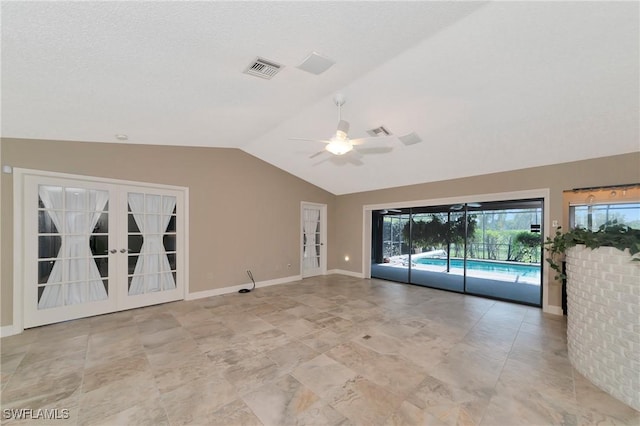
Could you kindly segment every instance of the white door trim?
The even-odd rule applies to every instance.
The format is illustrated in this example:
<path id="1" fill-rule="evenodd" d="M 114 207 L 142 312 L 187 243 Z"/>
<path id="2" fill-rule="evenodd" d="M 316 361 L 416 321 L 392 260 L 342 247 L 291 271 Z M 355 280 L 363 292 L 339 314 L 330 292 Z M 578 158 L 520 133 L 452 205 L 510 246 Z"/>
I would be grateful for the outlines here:
<path id="1" fill-rule="evenodd" d="M 327 205 L 316 203 L 302 201 L 300 209 L 300 274 L 302 278 L 319 275 L 327 275 Z M 305 207 L 319 208 L 320 212 L 320 224 L 321 228 L 320 233 L 320 237 L 321 241 L 319 273 L 315 274 L 305 274 L 304 267 L 304 211 Z"/>
<path id="2" fill-rule="evenodd" d="M 13 264 L 13 317 L 12 330 L 16 335 L 24 331 L 24 296 L 23 287 L 24 283 L 23 264 L 26 257 L 24 252 L 25 246 L 23 241 L 25 234 L 24 213 L 23 209 L 25 180 L 25 176 L 34 176 L 71 179 L 82 181 L 121 185 L 130 185 L 152 189 L 166 189 L 176 191 L 181 191 L 184 195 L 184 292 L 183 296 L 185 300 L 189 290 L 189 254 L 188 250 L 189 244 L 189 192 L 187 187 L 107 178 L 22 168 L 13 168 L 13 219 L 14 223 L 13 240 L 14 255 Z"/>

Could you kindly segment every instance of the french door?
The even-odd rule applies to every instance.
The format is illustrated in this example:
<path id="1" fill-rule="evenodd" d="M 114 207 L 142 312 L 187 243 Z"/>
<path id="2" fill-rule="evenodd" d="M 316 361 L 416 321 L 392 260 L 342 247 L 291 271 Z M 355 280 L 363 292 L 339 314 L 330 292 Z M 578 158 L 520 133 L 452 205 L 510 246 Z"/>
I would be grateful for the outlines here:
<path id="1" fill-rule="evenodd" d="M 184 267 L 184 192 L 179 190 L 27 174 L 24 179 L 23 211 L 24 215 L 23 298 L 24 328 L 182 299 L 184 295 L 183 271 Z"/>
<path id="2" fill-rule="evenodd" d="M 308 277 L 325 274 L 326 272 L 326 247 L 324 242 L 326 241 L 326 205 L 310 203 L 302 203 L 301 210 L 301 244 L 302 248 L 301 253 L 302 277 Z"/>

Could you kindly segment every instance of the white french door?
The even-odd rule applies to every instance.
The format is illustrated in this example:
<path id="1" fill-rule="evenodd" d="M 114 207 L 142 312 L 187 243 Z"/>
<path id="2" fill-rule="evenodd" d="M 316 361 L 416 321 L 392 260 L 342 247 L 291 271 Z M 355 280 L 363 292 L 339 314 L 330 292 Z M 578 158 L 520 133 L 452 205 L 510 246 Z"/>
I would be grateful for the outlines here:
<path id="1" fill-rule="evenodd" d="M 23 186 L 23 301 L 24 328 L 182 299 L 184 295 L 183 273 L 184 267 L 184 192 L 178 190 L 40 175 L 24 175 Z"/>
<path id="2" fill-rule="evenodd" d="M 179 275 L 182 251 L 177 248 L 182 246 L 183 232 L 177 232 L 181 227 L 183 215 L 177 215 L 182 202 L 178 191 L 154 190 L 147 188 L 137 188 L 128 186 L 126 191 L 121 191 L 120 205 L 126 205 L 126 245 L 125 256 L 120 257 L 120 262 L 124 262 L 121 268 L 127 271 L 127 283 L 121 303 L 123 308 L 133 308 L 153 304 L 182 299 L 184 294 L 181 277 Z"/>
<path id="3" fill-rule="evenodd" d="M 302 276 L 307 277 L 326 274 L 326 254 L 327 252 L 325 243 L 327 234 L 326 229 L 326 205 L 302 202 L 301 207 L 301 254 Z"/>

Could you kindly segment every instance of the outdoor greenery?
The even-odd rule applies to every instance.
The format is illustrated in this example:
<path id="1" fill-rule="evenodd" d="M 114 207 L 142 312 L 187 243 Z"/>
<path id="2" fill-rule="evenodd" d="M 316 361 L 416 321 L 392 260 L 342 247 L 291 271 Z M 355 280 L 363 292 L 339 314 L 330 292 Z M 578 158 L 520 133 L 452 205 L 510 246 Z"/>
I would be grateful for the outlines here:
<path id="1" fill-rule="evenodd" d="M 520 262 L 539 263 L 541 239 L 540 233 L 534 233 L 529 231 L 519 230 L 495 230 L 491 229 L 484 232 L 484 239 L 481 232 L 477 232 L 471 236 L 469 246 L 468 244 L 469 257 L 474 258 Z"/>
<path id="2" fill-rule="evenodd" d="M 469 236 L 468 257 L 473 258 L 535 263 L 539 260 L 541 238 L 539 233 L 519 230 L 487 230 L 483 233 L 478 230 L 478 223 L 476 215 L 467 215 L 467 231 Z M 429 249 L 450 247 L 451 252 L 454 257 L 463 256 L 465 229 L 464 215 L 456 215 L 450 222 L 446 222 L 441 215 L 433 214 L 427 220 L 421 219 L 412 221 L 410 226 L 408 221 L 403 225 L 402 234 L 404 243 L 409 244 L 409 233 L 411 229 L 413 247 Z"/>
<path id="3" fill-rule="evenodd" d="M 413 222 L 409 225 L 409 215 L 389 215 L 384 217 L 383 234 L 383 251 L 385 258 L 422 250 L 427 251 L 436 249 L 449 250 L 451 258 L 460 258 L 466 256 L 472 259 L 484 259 L 515 262 L 540 263 L 542 255 L 541 247 L 542 241 L 541 234 L 528 231 L 532 223 L 539 223 L 541 213 L 540 209 L 519 209 L 515 210 L 488 210 L 468 215 L 468 241 L 464 242 L 465 228 L 464 213 L 459 211 L 451 212 L 419 213 L 412 215 Z M 412 247 L 409 247 L 409 229 L 412 229 Z"/>
<path id="4" fill-rule="evenodd" d="M 516 209 L 514 210 L 488 210 L 469 215 L 467 220 L 468 236 L 465 255 L 469 258 L 532 263 L 540 263 L 542 254 L 541 247 L 542 238 L 540 233 L 528 231 L 531 224 L 540 223 L 541 209 Z M 638 208 L 636 203 L 620 206 L 599 206 L 586 210 L 576 207 L 576 221 L 593 224 L 604 223 L 597 231 L 589 231 L 583 228 L 578 228 L 563 233 L 559 228 L 553 238 L 548 238 L 544 245 L 549 256 L 546 260 L 558 274 L 556 278 L 564 278 L 559 263 L 567 249 L 580 243 L 592 248 L 609 245 L 623 250 L 628 248 L 633 256 L 640 252 L 640 232 L 636 215 L 628 212 Z M 459 212 L 439 212 L 433 213 L 413 214 L 411 226 L 409 222 L 409 215 L 385 216 L 383 249 L 384 255 L 389 257 L 408 253 L 414 248 L 426 250 L 441 249 L 448 250 L 451 257 L 463 257 L 465 253 L 464 237 L 465 233 L 464 215 Z M 411 228 L 412 234 L 412 247 L 409 247 L 409 232 Z M 587 220 L 587 214 L 591 214 L 591 219 Z"/>
<path id="5" fill-rule="evenodd" d="M 416 221 L 412 219 L 411 222 L 407 221 L 403 228 L 402 233 L 404 241 L 408 243 L 411 235 L 411 240 L 414 247 L 427 247 L 432 248 L 444 245 L 457 244 L 464 242 L 465 236 L 465 224 L 464 215 L 458 215 L 450 221 L 443 221 L 440 215 L 432 214 L 429 221 L 420 220 Z M 475 215 L 468 215 L 466 223 L 467 232 L 471 235 L 475 233 L 477 222 Z"/>
<path id="6" fill-rule="evenodd" d="M 558 228 L 553 238 L 549 237 L 545 243 L 546 249 L 550 256 L 546 260 L 557 273 L 555 279 L 566 279 L 566 276 L 562 270 L 561 263 L 563 257 L 568 249 L 577 245 L 584 245 L 589 248 L 593 249 L 604 246 L 609 247 L 614 247 L 622 251 L 628 249 L 634 260 L 640 260 L 640 257 L 635 256 L 640 250 L 640 230 L 613 221 L 602 225 L 595 231 L 589 230 L 579 227 L 563 232 Z"/>

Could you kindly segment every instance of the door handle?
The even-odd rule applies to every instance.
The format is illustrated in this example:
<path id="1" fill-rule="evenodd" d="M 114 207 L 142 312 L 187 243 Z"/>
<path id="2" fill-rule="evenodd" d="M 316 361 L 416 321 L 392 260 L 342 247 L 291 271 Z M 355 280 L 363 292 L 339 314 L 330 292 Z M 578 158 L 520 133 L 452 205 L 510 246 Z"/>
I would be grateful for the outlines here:
<path id="1" fill-rule="evenodd" d="M 127 251 L 129 250 L 124 248 L 119 251 L 122 253 L 124 253 L 129 252 Z"/>
<path id="2" fill-rule="evenodd" d="M 111 248 L 110 253 L 114 254 L 118 251 L 116 249 L 112 249 Z"/>

